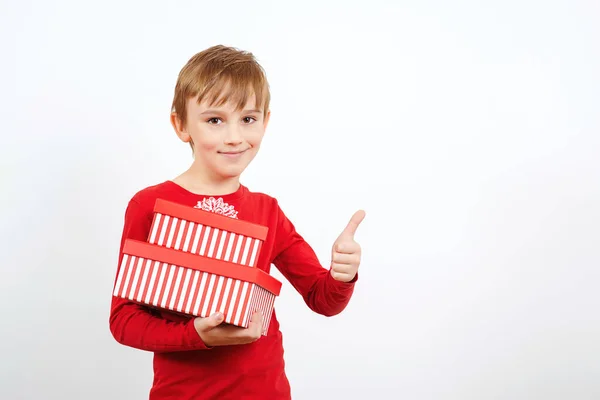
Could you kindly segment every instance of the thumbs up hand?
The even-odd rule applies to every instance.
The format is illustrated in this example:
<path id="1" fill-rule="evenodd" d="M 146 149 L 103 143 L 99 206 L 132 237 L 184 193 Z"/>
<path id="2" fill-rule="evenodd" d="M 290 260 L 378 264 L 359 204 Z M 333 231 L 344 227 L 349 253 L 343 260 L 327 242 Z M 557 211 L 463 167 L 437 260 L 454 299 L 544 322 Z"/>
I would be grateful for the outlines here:
<path id="1" fill-rule="evenodd" d="M 361 210 L 355 213 L 344 230 L 335 241 L 332 250 L 332 259 L 330 273 L 335 280 L 343 282 L 349 282 L 354 279 L 359 267 L 361 256 L 361 246 L 354 240 L 354 236 L 359 225 L 365 217 L 365 212 Z"/>

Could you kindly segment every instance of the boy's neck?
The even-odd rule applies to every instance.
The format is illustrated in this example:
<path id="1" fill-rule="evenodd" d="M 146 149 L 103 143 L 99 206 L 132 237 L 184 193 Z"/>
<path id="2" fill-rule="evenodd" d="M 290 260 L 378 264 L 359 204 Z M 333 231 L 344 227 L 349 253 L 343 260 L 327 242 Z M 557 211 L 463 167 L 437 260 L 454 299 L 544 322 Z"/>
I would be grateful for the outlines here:
<path id="1" fill-rule="evenodd" d="M 240 186 L 240 178 L 239 176 L 226 179 L 212 179 L 201 172 L 191 168 L 186 171 L 174 179 L 172 181 L 192 193 L 201 195 L 222 196 L 236 192 Z"/>

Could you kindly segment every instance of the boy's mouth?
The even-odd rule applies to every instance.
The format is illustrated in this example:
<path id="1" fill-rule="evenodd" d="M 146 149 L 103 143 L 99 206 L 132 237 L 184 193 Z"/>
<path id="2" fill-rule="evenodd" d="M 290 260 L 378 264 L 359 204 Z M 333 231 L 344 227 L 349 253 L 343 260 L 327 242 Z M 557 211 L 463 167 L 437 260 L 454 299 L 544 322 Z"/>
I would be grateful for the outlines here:
<path id="1" fill-rule="evenodd" d="M 231 158 L 237 157 L 243 154 L 246 150 L 240 150 L 236 151 L 222 151 L 218 152 L 218 153 Z"/>
<path id="2" fill-rule="evenodd" d="M 244 152 L 247 150 L 238 150 L 236 151 L 221 151 L 218 153 L 227 154 L 239 154 Z"/>

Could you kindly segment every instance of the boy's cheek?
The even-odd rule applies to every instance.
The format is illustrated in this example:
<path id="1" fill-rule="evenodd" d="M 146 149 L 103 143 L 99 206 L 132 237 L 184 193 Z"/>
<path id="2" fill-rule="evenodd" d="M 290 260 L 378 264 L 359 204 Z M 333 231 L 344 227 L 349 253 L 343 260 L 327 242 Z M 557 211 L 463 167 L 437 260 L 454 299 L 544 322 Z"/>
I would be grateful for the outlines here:
<path id="1" fill-rule="evenodd" d="M 194 143 L 197 143 L 197 147 L 199 147 L 201 151 L 208 152 L 216 152 L 218 149 L 219 143 L 216 141 L 207 141 L 205 137 L 204 140 L 200 140 L 200 137 L 199 139 L 194 141 Z"/>
<path id="2" fill-rule="evenodd" d="M 260 144 L 264 136 L 264 132 L 261 130 L 257 130 L 250 133 L 247 137 L 247 141 L 253 145 Z"/>

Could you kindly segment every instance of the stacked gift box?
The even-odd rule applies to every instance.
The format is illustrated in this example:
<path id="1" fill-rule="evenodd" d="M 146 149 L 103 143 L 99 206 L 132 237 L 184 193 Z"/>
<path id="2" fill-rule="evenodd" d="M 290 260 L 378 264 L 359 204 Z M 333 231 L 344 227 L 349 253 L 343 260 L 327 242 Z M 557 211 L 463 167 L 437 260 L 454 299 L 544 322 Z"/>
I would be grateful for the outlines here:
<path id="1" fill-rule="evenodd" d="M 217 311 L 224 313 L 224 322 L 246 328 L 254 311 L 260 310 L 264 315 L 262 334 L 267 335 L 275 299 L 279 295 L 281 283 L 266 272 L 256 267 L 260 252 L 268 231 L 268 227 L 195 208 L 159 199 L 155 203 L 153 220 L 147 242 L 129 239 L 124 242 L 123 256 L 113 295 L 143 304 L 193 316 L 206 317 Z"/>

